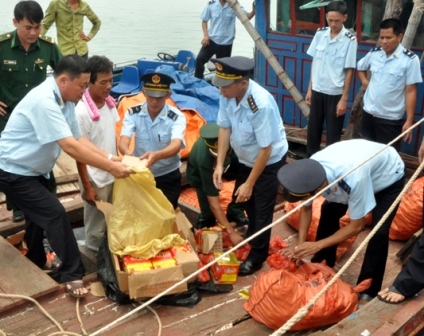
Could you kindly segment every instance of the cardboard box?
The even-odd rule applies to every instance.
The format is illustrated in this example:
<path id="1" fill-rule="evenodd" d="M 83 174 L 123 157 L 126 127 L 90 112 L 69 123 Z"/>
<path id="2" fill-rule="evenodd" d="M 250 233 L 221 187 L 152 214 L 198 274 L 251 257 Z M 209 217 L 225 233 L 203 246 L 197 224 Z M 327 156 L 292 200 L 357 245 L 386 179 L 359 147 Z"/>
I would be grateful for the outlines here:
<path id="1" fill-rule="evenodd" d="M 187 253 L 181 250 L 176 252 L 175 258 L 178 265 L 174 267 L 150 270 L 140 271 L 129 274 L 121 269 L 118 256 L 111 254 L 112 262 L 117 278 L 119 287 L 121 291 L 129 295 L 130 299 L 141 299 L 155 296 L 177 283 L 197 270 L 200 261 L 197 255 L 192 248 L 193 253 Z M 184 214 L 180 211 L 176 211 L 176 221 L 174 227 L 174 232 L 179 234 L 184 239 L 190 240 L 194 241 L 194 237 L 191 231 L 191 225 Z M 105 202 L 96 202 L 97 207 L 105 214 L 106 222 L 108 222 L 112 208 L 112 204 Z M 184 283 L 179 286 L 168 293 L 168 295 L 187 291 L 187 283 Z M 192 277 L 188 282 L 194 281 L 196 277 Z"/>
<path id="2" fill-rule="evenodd" d="M 196 239 L 197 251 L 204 254 L 208 254 L 218 252 L 223 252 L 222 237 L 222 229 L 218 227 L 212 227 L 214 228 L 201 229 L 197 230 L 195 238 Z"/>
<path id="3" fill-rule="evenodd" d="M 212 276 L 213 280 L 215 284 L 233 284 L 236 282 L 239 269 L 240 265 L 235 254 L 232 252 L 223 258 L 213 265 L 211 266 Z M 222 252 L 215 252 L 214 255 L 215 259 L 222 255 Z"/>

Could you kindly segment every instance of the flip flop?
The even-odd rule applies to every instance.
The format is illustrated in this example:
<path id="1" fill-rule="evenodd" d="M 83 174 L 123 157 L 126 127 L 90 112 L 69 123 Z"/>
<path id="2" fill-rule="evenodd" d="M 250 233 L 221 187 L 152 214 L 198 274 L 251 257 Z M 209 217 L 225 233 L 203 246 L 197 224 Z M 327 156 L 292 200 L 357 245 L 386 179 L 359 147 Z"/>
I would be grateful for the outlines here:
<path id="1" fill-rule="evenodd" d="M 404 299 L 401 300 L 396 302 L 388 300 L 388 299 L 381 297 L 383 296 L 377 295 L 378 299 L 384 302 L 392 304 L 397 304 L 401 303 L 407 299 L 405 296 Z M 391 286 L 390 286 L 387 293 L 391 293 L 390 292 L 404 296 L 402 293 L 400 293 L 393 285 Z"/>
<path id="2" fill-rule="evenodd" d="M 85 288 L 85 286 L 83 282 L 78 282 L 70 281 L 72 282 L 67 282 L 65 283 L 67 291 L 71 296 L 78 298 L 84 297 L 88 295 L 88 291 L 84 294 L 77 294 L 76 295 L 75 290 L 82 288 Z"/>

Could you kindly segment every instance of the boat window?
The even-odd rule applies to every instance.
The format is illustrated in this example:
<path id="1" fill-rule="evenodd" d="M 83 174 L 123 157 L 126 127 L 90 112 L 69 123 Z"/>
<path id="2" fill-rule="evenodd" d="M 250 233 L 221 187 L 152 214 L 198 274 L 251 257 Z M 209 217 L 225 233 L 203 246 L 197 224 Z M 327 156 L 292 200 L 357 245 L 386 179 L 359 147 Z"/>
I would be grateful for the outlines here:
<path id="1" fill-rule="evenodd" d="M 379 36 L 379 26 L 383 18 L 386 4 L 387 0 L 362 0 L 361 19 L 361 41 L 366 42 L 370 42 L 377 43 Z"/>
<path id="2" fill-rule="evenodd" d="M 276 31 L 286 33 L 292 33 L 292 26 L 290 17 L 291 9 L 291 0 L 269 0 L 269 27 L 268 27 L 270 31 Z"/>
<path id="3" fill-rule="evenodd" d="M 298 9 L 302 6 L 307 4 L 311 2 L 310 0 L 295 0 L 295 6 L 296 34 L 305 35 L 314 35 L 317 29 L 321 27 L 320 16 L 321 7 L 311 8 L 302 10 Z"/>

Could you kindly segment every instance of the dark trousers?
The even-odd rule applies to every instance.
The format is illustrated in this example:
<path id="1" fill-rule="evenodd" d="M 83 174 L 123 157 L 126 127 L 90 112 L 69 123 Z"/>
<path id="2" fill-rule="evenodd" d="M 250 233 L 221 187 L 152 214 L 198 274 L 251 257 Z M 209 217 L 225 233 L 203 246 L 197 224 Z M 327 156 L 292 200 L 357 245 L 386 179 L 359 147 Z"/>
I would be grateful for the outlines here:
<path id="1" fill-rule="evenodd" d="M 53 250 L 62 262 L 59 271 L 64 282 L 82 279 L 84 272 L 84 268 L 82 263 L 80 254 L 66 211 L 55 195 L 50 192 L 45 185 L 46 180 L 43 176 L 33 177 L 23 176 L 10 173 L 0 170 L 0 191 L 4 192 L 8 198 L 24 212 L 26 221 L 25 226 L 26 231 L 25 238 L 28 248 L 28 252 L 26 256 L 35 264 L 40 267 L 44 266 L 46 262 L 46 256 L 43 245 L 44 231 Z"/>
<path id="2" fill-rule="evenodd" d="M 169 173 L 155 178 L 156 183 L 156 187 L 162 191 L 165 196 L 170 202 L 173 206 L 175 210 L 178 205 L 178 200 L 180 195 L 181 189 L 181 173 L 179 168 Z"/>
<path id="3" fill-rule="evenodd" d="M 397 210 L 397 206 L 370 241 L 366 250 L 360 274 L 358 278 L 358 284 L 366 279 L 372 278 L 372 285 L 362 293 L 375 297 L 380 290 L 382 285 L 388 253 L 390 227 Z M 339 219 L 346 213 L 347 205 L 325 201 L 322 206 L 321 211 L 321 217 L 319 223 L 316 241 L 320 240 L 330 236 L 339 230 Z M 376 225 L 387 211 L 401 191 L 404 185 L 404 177 L 385 189 L 375 194 L 376 205 L 372 212 L 372 228 Z M 335 263 L 337 246 L 333 246 L 323 249 L 314 255 L 311 262 L 320 262 L 325 260 L 328 266 L 333 267 Z"/>
<path id="4" fill-rule="evenodd" d="M 197 221 L 197 228 L 211 227 L 216 225 L 216 219 L 210 207 L 209 202 L 207 196 L 201 187 L 200 188 L 196 188 L 196 192 L 198 199 L 200 207 L 200 212 L 199 217 Z M 245 211 L 244 203 L 235 203 L 236 198 L 234 195 L 234 193 L 238 188 L 241 184 L 236 181 L 233 193 L 232 200 L 228 205 L 226 214 L 229 221 L 244 216 L 244 209 Z"/>
<path id="5" fill-rule="evenodd" d="M 228 45 L 221 45 L 217 44 L 211 40 L 210 40 L 208 45 L 201 48 L 197 56 L 196 61 L 195 72 L 194 76 L 198 78 L 203 79 L 203 75 L 205 70 L 204 66 L 211 58 L 215 53 L 216 58 L 229 57 L 231 56 L 232 48 L 232 44 Z"/>
<path id="6" fill-rule="evenodd" d="M 325 121 L 327 131 L 326 136 L 326 145 L 328 146 L 336 142 L 340 141 L 344 122 L 345 115 L 338 117 L 336 116 L 337 106 L 341 98 L 341 95 L 329 95 L 314 91 L 312 91 L 311 105 L 307 131 L 307 152 L 308 158 L 320 150 L 321 139 L 323 131 L 323 126 Z"/>
<path id="7" fill-rule="evenodd" d="M 246 238 L 250 237 L 258 231 L 272 223 L 275 205 L 279 184 L 277 177 L 277 172 L 286 163 L 286 155 L 278 162 L 267 166 L 266 166 L 254 185 L 251 198 L 245 203 L 245 207 L 249 221 L 248 229 L 246 234 Z M 269 243 L 271 235 L 271 230 L 267 230 L 249 242 L 252 248 L 247 259 L 254 263 L 261 263 L 265 261 L 268 255 Z M 246 166 L 241 163 L 241 178 L 243 182 L 247 180 L 252 168 Z"/>
<path id="8" fill-rule="evenodd" d="M 362 135 L 364 139 L 380 143 L 386 144 L 392 141 L 396 137 L 402 133 L 402 129 L 404 122 L 402 119 L 398 120 L 391 120 L 375 117 L 363 110 L 362 125 Z M 401 144 L 401 139 L 391 145 L 399 152 Z"/>
<path id="9" fill-rule="evenodd" d="M 57 187 L 55 177 L 53 171 L 53 169 L 50 173 L 50 177 L 49 179 L 45 179 L 45 182 L 44 183 L 46 187 L 52 194 L 56 195 Z M 22 210 L 15 205 L 7 198 L 6 200 L 7 210 L 19 211 Z"/>
<path id="10" fill-rule="evenodd" d="M 401 293 L 406 297 L 412 297 L 424 288 L 424 234 L 422 234 L 415 244 L 411 254 L 406 265 L 401 271 L 396 278 L 393 284 L 397 290 Z M 423 220 L 424 218 L 424 206 L 423 208 Z M 424 219 L 423 221 L 423 229 L 424 227 Z"/>

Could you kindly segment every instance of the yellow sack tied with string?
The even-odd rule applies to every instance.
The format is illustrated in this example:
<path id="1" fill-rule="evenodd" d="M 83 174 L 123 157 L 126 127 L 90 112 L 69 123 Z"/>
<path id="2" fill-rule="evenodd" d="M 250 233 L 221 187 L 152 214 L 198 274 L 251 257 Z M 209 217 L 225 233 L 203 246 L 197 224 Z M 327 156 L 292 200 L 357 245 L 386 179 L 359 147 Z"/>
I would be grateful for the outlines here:
<path id="1" fill-rule="evenodd" d="M 115 180 L 113 195 L 113 206 L 107 227 L 109 248 L 111 252 L 119 256 L 130 255 L 142 258 L 149 258 L 153 257 L 162 250 L 167 249 L 173 246 L 187 243 L 177 234 L 173 234 L 173 228 L 176 216 L 172 205 L 164 195 L 161 190 L 157 189 L 153 175 L 148 168 L 131 167 L 132 170 L 136 172 L 129 177 Z"/>

